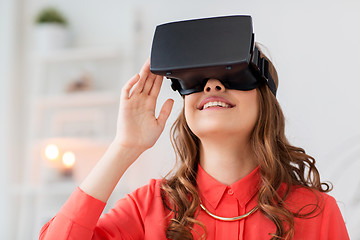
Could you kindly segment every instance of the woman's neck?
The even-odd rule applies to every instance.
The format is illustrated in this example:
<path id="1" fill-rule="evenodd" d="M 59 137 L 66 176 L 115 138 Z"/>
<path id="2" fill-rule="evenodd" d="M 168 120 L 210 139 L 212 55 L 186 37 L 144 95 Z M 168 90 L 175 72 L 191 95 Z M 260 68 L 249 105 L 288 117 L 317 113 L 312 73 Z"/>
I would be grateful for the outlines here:
<path id="1" fill-rule="evenodd" d="M 200 164 L 203 169 L 214 178 L 221 183 L 228 185 L 230 185 L 241 179 L 247 175 L 256 168 L 258 164 L 251 153 L 250 147 L 248 142 L 235 141 L 229 138 L 228 140 L 224 139 L 213 141 L 201 140 L 200 147 Z"/>

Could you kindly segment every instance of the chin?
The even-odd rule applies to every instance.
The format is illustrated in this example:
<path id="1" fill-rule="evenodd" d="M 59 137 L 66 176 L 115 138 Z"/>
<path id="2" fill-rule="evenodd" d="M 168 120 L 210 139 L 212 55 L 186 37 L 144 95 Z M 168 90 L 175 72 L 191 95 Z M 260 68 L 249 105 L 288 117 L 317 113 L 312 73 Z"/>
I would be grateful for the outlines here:
<path id="1" fill-rule="evenodd" d="M 209 137 L 213 137 L 230 136 L 236 134 L 236 131 L 232 128 L 221 126 L 212 126 L 204 125 L 197 129 L 192 130 L 195 135 L 199 138 Z"/>
<path id="2" fill-rule="evenodd" d="M 207 138 L 210 137 L 215 139 L 227 137 L 225 138 L 237 138 L 241 136 L 250 136 L 251 132 L 252 132 L 253 126 L 248 126 L 240 125 L 241 123 L 239 122 L 231 124 L 230 120 L 226 122 L 222 121 L 221 122 L 217 121 L 208 121 L 204 122 L 199 122 L 194 126 L 189 126 L 192 131 L 199 139 L 203 138 Z"/>

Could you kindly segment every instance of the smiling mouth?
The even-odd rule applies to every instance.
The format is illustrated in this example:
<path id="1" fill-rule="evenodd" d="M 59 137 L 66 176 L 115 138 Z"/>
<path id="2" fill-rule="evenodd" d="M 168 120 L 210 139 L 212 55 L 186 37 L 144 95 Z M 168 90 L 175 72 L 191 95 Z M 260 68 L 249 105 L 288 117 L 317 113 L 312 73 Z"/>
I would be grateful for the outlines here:
<path id="1" fill-rule="evenodd" d="M 209 102 L 203 105 L 203 107 L 199 110 L 204 110 L 210 108 L 232 108 L 233 106 L 224 102 L 218 101 L 211 101 L 213 102 Z"/>

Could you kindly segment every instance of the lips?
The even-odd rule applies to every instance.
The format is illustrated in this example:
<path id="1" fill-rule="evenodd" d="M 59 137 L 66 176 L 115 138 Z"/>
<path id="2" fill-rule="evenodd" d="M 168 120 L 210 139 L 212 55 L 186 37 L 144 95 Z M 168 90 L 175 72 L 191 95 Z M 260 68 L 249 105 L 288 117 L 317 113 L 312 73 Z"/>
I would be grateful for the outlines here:
<path id="1" fill-rule="evenodd" d="M 235 106 L 236 105 L 232 103 L 228 100 L 222 97 L 216 96 L 212 96 L 207 98 L 206 98 L 200 102 L 200 103 L 198 107 L 199 110 L 203 110 L 205 105 L 206 105 L 206 107 L 218 106 L 221 107 L 231 108 Z M 217 103 L 217 104 L 214 103 L 218 102 Z M 211 104 L 206 104 L 209 103 Z"/>

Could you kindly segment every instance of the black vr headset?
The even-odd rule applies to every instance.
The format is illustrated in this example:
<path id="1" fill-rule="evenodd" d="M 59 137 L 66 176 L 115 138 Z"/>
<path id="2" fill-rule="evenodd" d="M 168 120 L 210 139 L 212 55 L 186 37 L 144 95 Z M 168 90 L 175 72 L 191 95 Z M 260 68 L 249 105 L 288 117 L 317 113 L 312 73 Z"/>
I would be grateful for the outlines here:
<path id="1" fill-rule="evenodd" d="M 259 57 L 261 53 L 259 49 L 255 47 L 251 16 L 237 16 L 218 17 L 174 22 L 163 24 L 156 27 L 151 50 L 151 64 L 150 69 L 152 73 L 165 76 L 172 81 L 172 89 L 184 95 L 203 91 L 205 85 L 208 79 L 218 79 L 227 89 L 246 90 L 251 90 L 256 88 L 264 82 L 265 82 L 276 97 L 276 87 L 273 78 L 269 72 L 269 62 L 264 58 Z"/>

